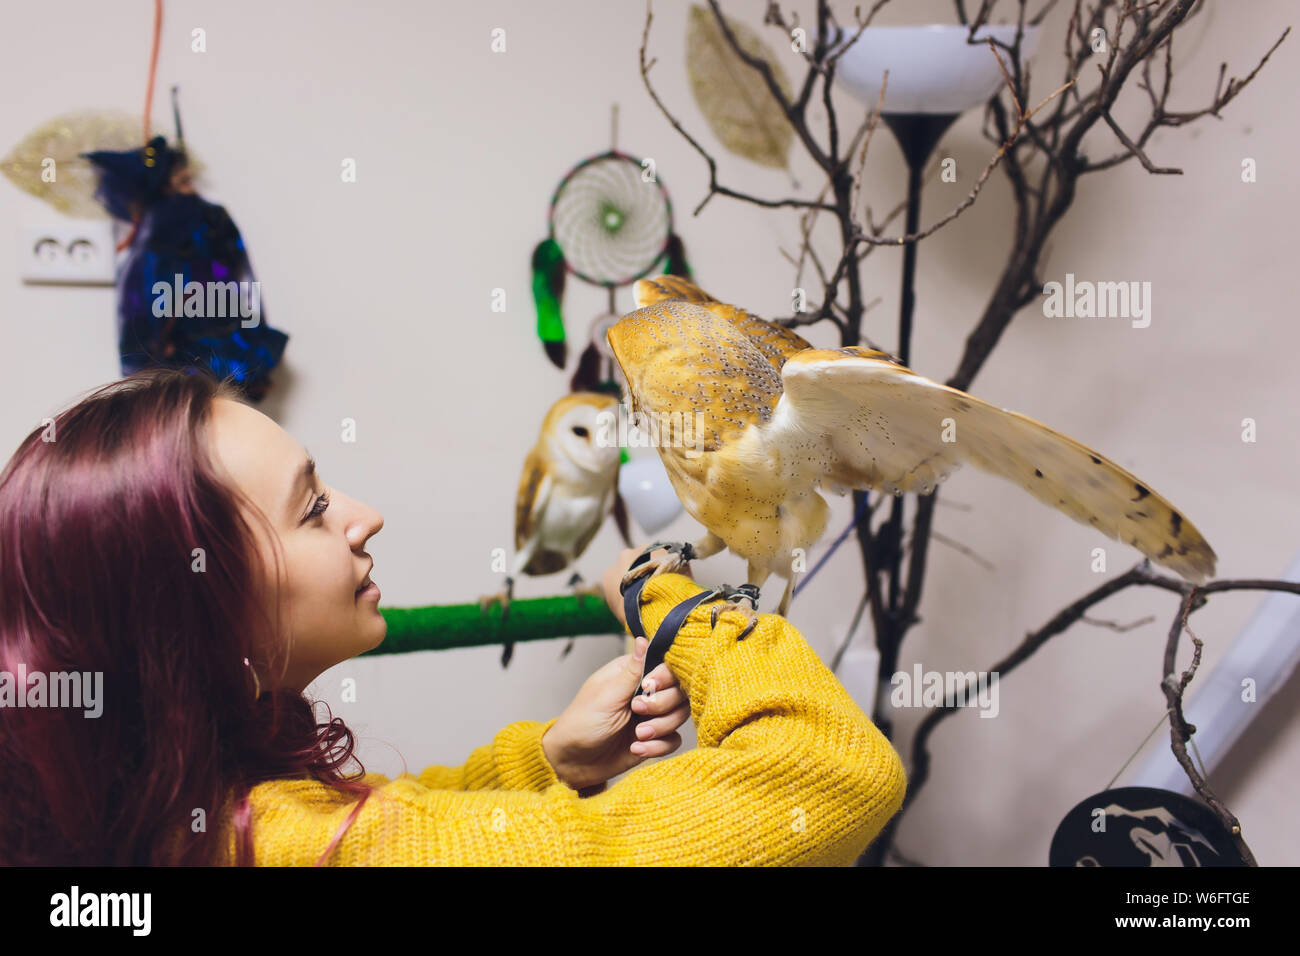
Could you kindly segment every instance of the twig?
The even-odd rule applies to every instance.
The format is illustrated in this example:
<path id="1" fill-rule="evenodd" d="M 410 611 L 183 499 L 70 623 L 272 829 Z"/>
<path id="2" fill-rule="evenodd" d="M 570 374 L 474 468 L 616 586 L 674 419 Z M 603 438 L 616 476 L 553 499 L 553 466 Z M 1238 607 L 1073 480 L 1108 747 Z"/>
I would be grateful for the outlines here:
<path id="1" fill-rule="evenodd" d="M 1164 659 L 1162 687 L 1170 708 L 1171 748 L 1176 759 L 1191 781 L 1194 789 L 1222 821 L 1229 834 L 1235 848 L 1247 866 L 1258 866 L 1255 857 L 1243 838 L 1240 822 L 1215 795 L 1204 776 L 1195 768 L 1187 752 L 1187 744 L 1197 729 L 1186 722 L 1183 710 L 1184 692 L 1199 666 L 1203 643 L 1193 635 L 1193 659 L 1188 669 L 1176 680 L 1173 674 L 1181 632 L 1187 627 L 1187 616 L 1196 607 L 1200 590 L 1194 587 L 1186 593 L 1180 607 L 1180 612 L 1170 629 Z M 1300 587 L 1293 585 L 1299 594 Z"/>
<path id="2" fill-rule="evenodd" d="M 1084 616 L 1080 618 L 1081 621 L 1095 626 L 1108 628 L 1117 632 L 1126 632 L 1153 622 L 1155 619 L 1154 615 L 1149 615 L 1138 620 L 1125 625 L 1122 625 L 1114 621 L 1095 619 Z"/>
<path id="3" fill-rule="evenodd" d="M 690 135 L 660 99 L 649 80 L 649 71 L 658 60 L 653 59 L 646 61 L 646 54 L 649 31 L 653 17 L 647 0 L 647 13 L 640 50 L 640 68 L 644 84 L 650 96 L 670 123 L 704 158 L 708 164 L 710 177 L 709 191 L 692 212 L 697 217 L 713 195 L 720 194 L 768 208 L 790 207 L 824 209 L 833 212 L 837 211 L 835 206 L 794 198 L 771 200 L 753 196 L 719 184 L 717 180 L 717 162 L 694 137 Z"/>
<path id="4" fill-rule="evenodd" d="M 1215 811 L 1239 840 L 1240 825 L 1213 795 L 1206 781 L 1196 771 L 1186 753 L 1186 744 L 1194 730 L 1182 717 L 1182 697 L 1199 661 L 1199 640 L 1192 668 L 1178 680 L 1172 678 L 1178 638 L 1190 612 L 1204 605 L 1206 593 L 1233 590 L 1271 590 L 1300 594 L 1300 583 L 1279 580 L 1259 579 L 1220 580 L 1196 586 L 1176 578 L 1151 572 L 1150 562 L 1145 560 L 1123 574 L 1101 585 L 1056 614 L 1046 625 L 1030 634 L 1007 656 L 988 668 L 987 672 L 997 672 L 1000 681 L 1049 640 L 1082 619 L 1087 610 L 1116 593 L 1134 585 L 1155 587 L 1179 594 L 1182 599 L 1165 651 L 1163 690 L 1173 713 L 1171 717 L 1172 749 L 1196 789 Z M 958 711 L 961 707 L 944 705 L 931 710 L 919 725 L 912 746 L 912 764 L 909 774 L 909 785 L 899 817 L 913 804 L 929 776 L 930 756 L 927 743 L 939 723 Z M 1253 865 L 1253 857 L 1243 841 L 1237 847 Z"/>
<path id="5" fill-rule="evenodd" d="M 901 245 L 918 241 L 934 233 L 957 217 L 973 204 L 988 178 L 1017 140 L 1025 122 L 1045 106 L 1059 96 L 1076 81 L 1072 80 L 1056 90 L 1026 114 L 1020 115 L 1016 128 L 994 154 L 977 179 L 969 195 L 944 216 L 927 228 L 911 234 L 893 237 L 878 237 L 858 230 L 853 237 L 858 241 L 873 245 Z"/>
<path id="6" fill-rule="evenodd" d="M 971 548 L 932 530 L 929 535 L 935 540 L 952 547 L 960 553 L 974 560 L 989 571 L 997 570 L 994 564 L 981 556 Z M 912 541 L 909 537 L 908 551 Z"/>

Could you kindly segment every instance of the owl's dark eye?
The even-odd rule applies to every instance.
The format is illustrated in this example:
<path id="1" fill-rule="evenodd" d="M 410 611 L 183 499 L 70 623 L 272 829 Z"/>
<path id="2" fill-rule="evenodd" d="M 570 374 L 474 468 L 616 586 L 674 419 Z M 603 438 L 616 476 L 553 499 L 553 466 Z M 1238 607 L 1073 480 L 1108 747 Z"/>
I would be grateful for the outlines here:
<path id="1" fill-rule="evenodd" d="M 572 430 L 574 434 L 584 438 L 588 436 L 588 429 L 583 426 L 574 426 Z"/>

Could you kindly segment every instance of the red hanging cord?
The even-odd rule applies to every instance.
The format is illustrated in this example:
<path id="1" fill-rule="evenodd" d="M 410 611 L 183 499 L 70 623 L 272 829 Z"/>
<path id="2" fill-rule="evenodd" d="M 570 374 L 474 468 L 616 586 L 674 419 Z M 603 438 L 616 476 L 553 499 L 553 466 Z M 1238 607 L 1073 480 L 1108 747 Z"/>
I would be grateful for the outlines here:
<path id="1" fill-rule="evenodd" d="M 150 138 L 150 121 L 160 40 L 160 36 L 163 11 L 163 0 L 155 0 L 155 11 L 153 37 L 144 113 L 143 126 L 144 141 L 147 145 Z"/>
<path id="2" fill-rule="evenodd" d="M 143 118 L 143 132 L 144 144 L 148 144 L 150 137 L 150 122 L 160 38 L 163 10 L 163 0 L 155 0 L 154 29 Z M 116 251 L 121 251 L 131 245 L 137 234 L 140 222 L 140 213 L 137 212 L 128 235 L 117 245 Z"/>

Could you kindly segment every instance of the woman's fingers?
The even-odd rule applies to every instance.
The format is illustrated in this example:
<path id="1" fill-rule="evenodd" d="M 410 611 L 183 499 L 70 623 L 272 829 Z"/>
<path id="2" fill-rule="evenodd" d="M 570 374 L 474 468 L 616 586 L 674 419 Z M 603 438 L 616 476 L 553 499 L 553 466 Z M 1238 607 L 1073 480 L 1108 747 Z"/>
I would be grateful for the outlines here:
<path id="1" fill-rule="evenodd" d="M 676 683 L 676 677 L 665 662 L 661 662 L 645 676 L 655 681 L 656 688 L 664 688 L 672 685 Z"/>
<path id="2" fill-rule="evenodd" d="M 662 662 L 642 678 L 643 687 L 646 681 L 650 680 L 654 682 L 654 690 L 660 690 L 677 685 L 677 679 L 665 662 Z"/>
<path id="3" fill-rule="evenodd" d="M 689 706 L 683 705 L 664 715 L 643 721 L 636 725 L 634 731 L 637 740 L 646 741 L 669 736 L 691 716 Z"/>
<path id="4" fill-rule="evenodd" d="M 639 695 L 633 698 L 631 706 L 634 712 L 641 715 L 658 716 L 669 712 L 687 703 L 685 694 L 680 687 L 675 686 L 661 690 L 657 690 L 653 695 Z"/>
<path id="5" fill-rule="evenodd" d="M 631 745 L 631 753 L 641 757 L 656 757 L 665 755 L 672 752 L 680 747 L 682 743 L 681 735 L 674 732 L 662 738 L 645 741 L 637 741 Z"/>

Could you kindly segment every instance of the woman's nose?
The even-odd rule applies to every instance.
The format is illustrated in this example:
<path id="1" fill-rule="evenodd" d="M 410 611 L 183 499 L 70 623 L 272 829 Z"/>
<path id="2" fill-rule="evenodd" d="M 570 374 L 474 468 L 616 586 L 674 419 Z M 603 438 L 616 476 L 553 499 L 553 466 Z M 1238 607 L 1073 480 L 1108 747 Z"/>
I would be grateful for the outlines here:
<path id="1" fill-rule="evenodd" d="M 360 547 L 368 539 L 380 531 L 384 525 L 383 516 L 377 510 L 354 499 L 349 499 L 352 507 L 352 512 L 349 517 L 348 532 L 349 536 L 355 540 L 354 547 Z"/>

